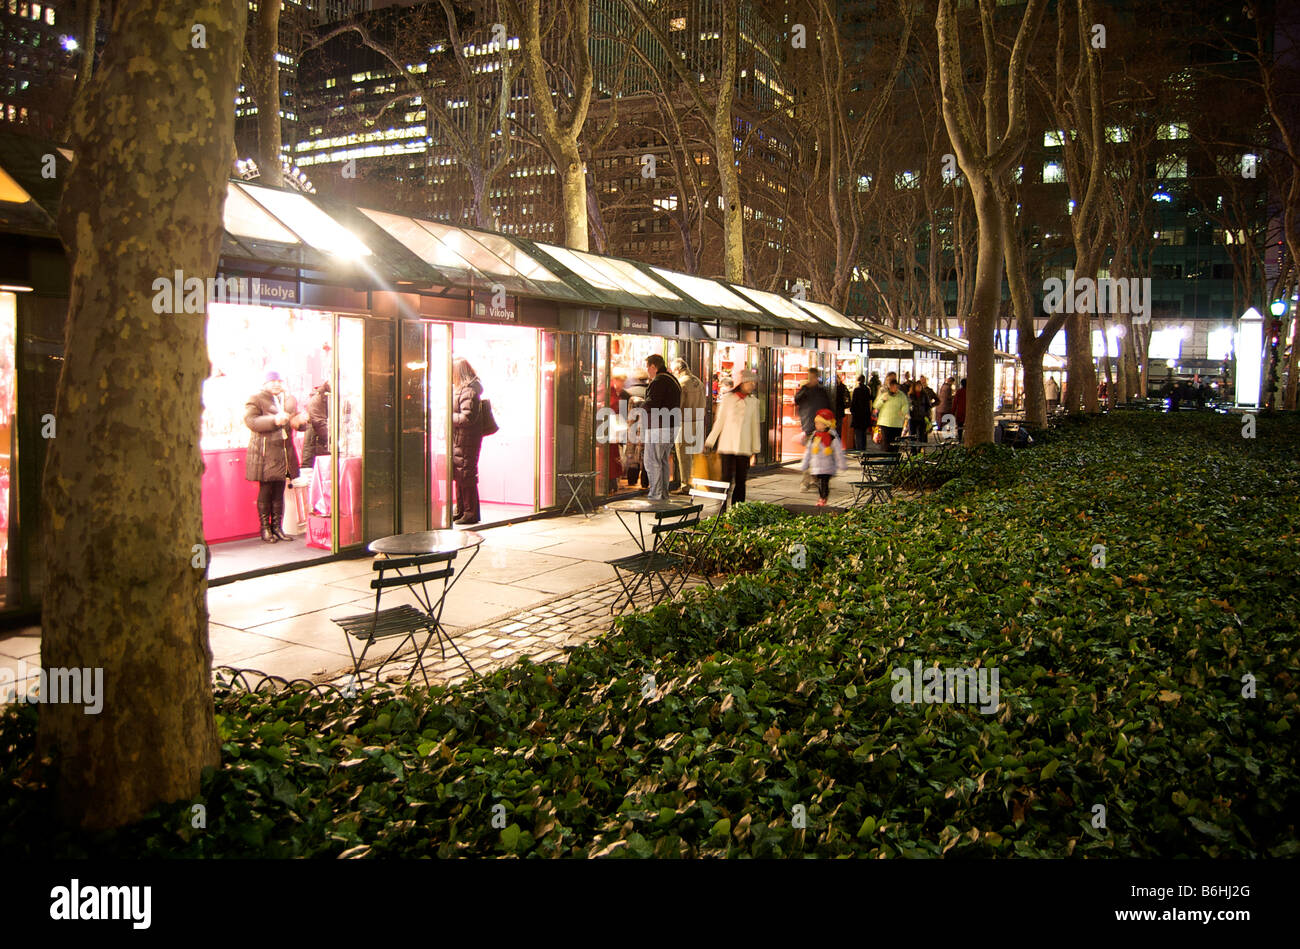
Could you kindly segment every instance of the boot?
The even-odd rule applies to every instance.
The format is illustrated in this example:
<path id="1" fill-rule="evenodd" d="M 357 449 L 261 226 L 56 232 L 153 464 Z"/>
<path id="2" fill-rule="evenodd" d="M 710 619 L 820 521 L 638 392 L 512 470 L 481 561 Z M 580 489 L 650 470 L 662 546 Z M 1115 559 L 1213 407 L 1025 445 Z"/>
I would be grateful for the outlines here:
<path id="1" fill-rule="evenodd" d="M 273 512 L 271 518 L 271 525 L 272 531 L 278 541 L 292 541 L 293 537 L 285 533 L 282 528 L 282 522 L 284 511 L 284 502 L 282 500 L 273 502 Z"/>
<path id="2" fill-rule="evenodd" d="M 268 503 L 259 501 L 258 504 L 260 535 L 261 540 L 266 543 L 276 543 L 278 540 L 272 529 L 270 506 Z"/>

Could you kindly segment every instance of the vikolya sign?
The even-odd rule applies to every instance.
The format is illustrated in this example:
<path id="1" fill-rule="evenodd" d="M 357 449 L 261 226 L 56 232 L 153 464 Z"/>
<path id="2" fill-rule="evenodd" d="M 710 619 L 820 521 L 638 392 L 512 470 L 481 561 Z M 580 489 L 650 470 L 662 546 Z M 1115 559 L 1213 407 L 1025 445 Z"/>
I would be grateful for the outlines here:
<path id="1" fill-rule="evenodd" d="M 493 288 L 491 292 L 472 291 L 470 298 L 470 310 L 472 318 L 513 322 L 517 321 L 516 301 L 506 293 L 504 289 L 498 285 Z"/>

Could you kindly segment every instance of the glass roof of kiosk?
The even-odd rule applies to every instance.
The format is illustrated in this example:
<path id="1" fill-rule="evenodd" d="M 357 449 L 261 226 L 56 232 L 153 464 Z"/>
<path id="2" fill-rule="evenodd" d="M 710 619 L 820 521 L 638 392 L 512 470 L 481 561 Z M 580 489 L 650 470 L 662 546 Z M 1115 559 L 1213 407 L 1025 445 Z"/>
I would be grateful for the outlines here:
<path id="1" fill-rule="evenodd" d="M 483 286 L 499 283 L 512 292 L 521 292 L 533 296 L 580 300 L 584 298 L 522 251 L 515 255 L 516 266 L 508 262 L 468 232 L 443 224 L 362 208 L 361 212 L 416 256 L 453 280 L 458 278 L 468 284 Z"/>
<path id="2" fill-rule="evenodd" d="M 354 235 L 304 196 L 300 194 L 240 183 L 238 187 L 290 229 L 304 242 L 318 250 L 345 258 L 371 257 L 372 251 Z"/>
<path id="3" fill-rule="evenodd" d="M 634 265 L 624 260 L 594 255 L 551 244 L 537 243 L 537 247 L 574 275 L 594 288 L 605 304 L 635 307 L 687 316 L 705 315 L 693 303 L 645 274 Z"/>
<path id="4" fill-rule="evenodd" d="M 232 183 L 228 183 L 227 199 L 224 208 L 224 227 L 227 232 L 237 237 L 243 237 L 255 240 L 292 244 L 300 244 L 298 237 L 284 226 L 265 209 Z"/>
<path id="5" fill-rule="evenodd" d="M 828 305 L 807 300 L 797 300 L 791 301 L 811 313 L 826 323 L 837 328 L 851 333 L 855 338 L 865 336 L 863 326 Z"/>
<path id="6" fill-rule="evenodd" d="M 31 200 L 30 195 L 11 177 L 0 167 L 0 201 L 18 204 L 24 204 Z"/>
<path id="7" fill-rule="evenodd" d="M 787 299 L 777 294 L 738 285 L 733 285 L 736 291 L 782 320 L 790 328 L 820 336 L 828 326 L 814 316 L 806 312 Z"/>
<path id="8" fill-rule="evenodd" d="M 712 312 L 712 316 L 724 316 L 732 320 L 767 326 L 783 325 L 745 298 L 740 296 L 718 281 L 651 266 L 649 270 Z"/>

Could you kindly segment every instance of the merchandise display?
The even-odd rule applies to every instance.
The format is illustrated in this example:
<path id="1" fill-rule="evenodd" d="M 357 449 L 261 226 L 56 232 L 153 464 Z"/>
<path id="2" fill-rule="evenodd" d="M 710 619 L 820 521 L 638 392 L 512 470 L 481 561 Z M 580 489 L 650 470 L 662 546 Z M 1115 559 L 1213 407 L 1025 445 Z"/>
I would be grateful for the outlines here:
<path id="1" fill-rule="evenodd" d="M 294 397 L 302 410 L 315 387 L 329 380 L 333 370 L 334 316 L 320 311 L 214 303 L 208 307 L 207 344 L 212 373 L 204 383 L 200 445 L 204 463 L 201 492 L 206 542 L 217 543 L 256 536 L 259 529 L 256 506 L 258 483 L 245 480 L 245 459 L 251 434 L 244 420 L 248 398 L 261 389 L 270 369 L 283 376 L 286 392 Z M 298 457 L 302 458 L 303 432 L 293 434 Z M 356 438 L 356 454 L 360 456 L 360 439 Z M 345 448 L 351 441 L 345 428 Z"/>
<path id="2" fill-rule="evenodd" d="M 803 435 L 798 408 L 794 401 L 796 393 L 806 380 L 807 369 L 818 367 L 816 351 L 797 349 L 781 350 L 781 366 L 780 401 L 781 411 L 780 460 L 803 457 L 804 451 Z"/>
<path id="3" fill-rule="evenodd" d="M 9 577 L 8 548 L 10 517 L 10 494 L 11 466 L 13 462 L 16 403 L 16 375 L 14 369 L 17 301 L 15 293 L 0 290 L 0 578 Z"/>
<path id="4" fill-rule="evenodd" d="M 718 342 L 714 351 L 714 361 L 711 384 L 711 394 L 715 402 L 724 394 L 732 389 L 735 379 L 741 370 L 748 368 L 758 371 L 759 352 L 757 347 L 735 342 Z"/>

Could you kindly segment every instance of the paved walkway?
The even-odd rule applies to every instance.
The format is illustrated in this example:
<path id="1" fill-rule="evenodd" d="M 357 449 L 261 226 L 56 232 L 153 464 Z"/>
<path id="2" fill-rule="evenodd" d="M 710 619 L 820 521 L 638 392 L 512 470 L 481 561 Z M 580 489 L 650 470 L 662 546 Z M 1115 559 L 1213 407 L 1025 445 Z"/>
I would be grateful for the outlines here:
<path id="1" fill-rule="evenodd" d="M 565 646 L 579 644 L 609 630 L 609 602 L 619 589 L 608 561 L 636 550 L 614 513 L 602 509 L 588 520 L 579 515 L 536 520 L 484 530 L 485 543 L 469 569 L 458 579 L 444 607 L 443 622 L 480 674 L 528 654 L 535 662 L 561 658 Z M 352 668 L 344 633 L 330 619 L 373 610 L 371 559 L 362 558 L 323 564 L 209 588 L 208 602 L 214 666 L 233 666 L 288 678 L 340 681 Z M 781 467 L 749 480 L 748 500 L 812 505 L 817 494 L 801 492 L 799 471 Z M 39 662 L 39 628 L 33 627 L 0 636 L 0 666 L 15 670 L 22 659 L 30 672 Z M 462 661 L 449 649 L 447 661 L 432 663 L 429 674 L 447 682 L 467 674 Z M 853 494 L 847 483 L 856 476 L 856 467 L 833 479 L 829 505 L 846 505 Z M 396 663 L 384 669 L 388 680 L 390 669 L 404 677 L 405 668 Z M 398 596 L 386 595 L 385 606 L 401 602 Z"/>

